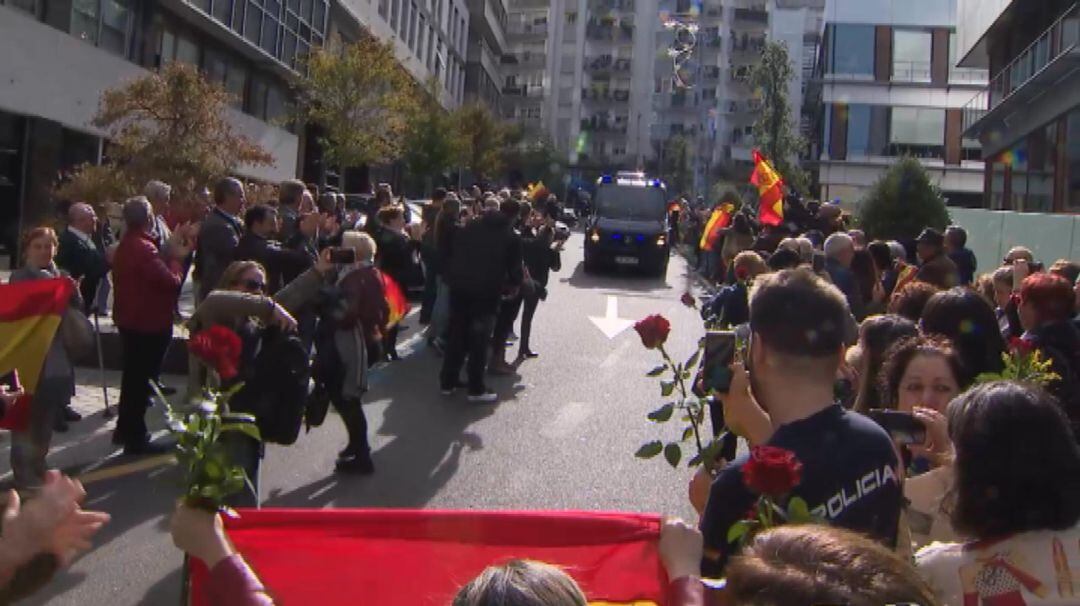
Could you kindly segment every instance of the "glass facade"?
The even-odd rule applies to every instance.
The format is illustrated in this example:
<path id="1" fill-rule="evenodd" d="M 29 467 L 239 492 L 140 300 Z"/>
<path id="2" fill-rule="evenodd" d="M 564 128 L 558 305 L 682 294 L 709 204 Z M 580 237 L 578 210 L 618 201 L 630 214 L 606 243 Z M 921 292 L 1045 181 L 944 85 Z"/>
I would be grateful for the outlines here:
<path id="1" fill-rule="evenodd" d="M 893 34 L 892 80 L 903 82 L 931 82 L 932 40 L 932 33 L 925 31 L 894 29 Z"/>
<path id="2" fill-rule="evenodd" d="M 932 108 L 892 107 L 889 134 L 889 156 L 907 155 L 940 158 L 944 156 L 945 110 Z"/>
<path id="3" fill-rule="evenodd" d="M 827 67 L 828 73 L 837 75 L 874 77 L 875 43 L 875 28 L 871 25 L 832 24 L 827 32 L 828 56 Z"/>
<path id="4" fill-rule="evenodd" d="M 885 106 L 878 106 L 862 104 L 850 104 L 848 108 L 847 154 L 848 158 L 886 155 L 887 151 L 886 139 L 889 126 L 888 122 L 889 108 Z"/>
<path id="5" fill-rule="evenodd" d="M 1066 127 L 1065 162 L 1067 169 L 1065 204 L 1068 210 L 1075 211 L 1080 211 L 1080 109 L 1075 109 L 1067 116 Z"/>
<path id="6" fill-rule="evenodd" d="M 133 29 L 133 13 L 132 0 L 73 0 L 71 7 L 70 33 L 77 38 L 121 56 L 127 57 Z"/>
<path id="7" fill-rule="evenodd" d="M 297 68 L 298 59 L 315 47 L 322 46 L 327 32 L 328 0 L 187 0 L 192 4 L 290 68 Z"/>

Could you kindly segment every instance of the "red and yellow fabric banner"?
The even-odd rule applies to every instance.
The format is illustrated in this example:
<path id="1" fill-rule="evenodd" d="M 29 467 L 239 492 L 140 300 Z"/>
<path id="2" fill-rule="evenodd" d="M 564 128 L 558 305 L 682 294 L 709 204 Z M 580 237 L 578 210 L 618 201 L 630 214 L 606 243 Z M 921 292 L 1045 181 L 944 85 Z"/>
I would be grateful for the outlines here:
<path id="1" fill-rule="evenodd" d="M 352 606 L 358 604 L 386 606 L 449 606 L 456 592 L 487 567 L 514 559 L 532 559 L 564 568 L 583 588 L 592 606 L 663 606 L 667 580 L 656 548 L 661 522 L 658 516 L 619 513 L 439 511 L 429 510 L 316 510 L 241 510 L 238 518 L 226 519 L 227 534 L 278 604 L 316 604 L 320 606 Z M 205 567 L 193 561 L 191 580 L 191 606 L 209 606 L 204 591 L 207 575 Z"/>
<path id="2" fill-rule="evenodd" d="M 703 231 L 699 242 L 699 246 L 702 250 L 709 251 L 713 251 L 719 239 L 721 230 L 727 227 L 731 224 L 732 216 L 734 209 L 734 205 L 730 203 L 726 203 L 714 209 Z"/>
<path id="3" fill-rule="evenodd" d="M 758 219 L 761 224 L 774 226 L 779 225 L 783 222 L 783 180 L 764 156 L 755 149 L 753 156 L 755 167 L 749 182 L 758 188 L 760 202 Z"/>
<path id="4" fill-rule="evenodd" d="M 0 421 L 0 427 L 16 430 L 24 429 L 28 421 L 32 395 L 36 389 L 46 356 L 74 289 L 74 283 L 66 278 L 20 281 L 13 284 L 0 285 L 0 375 L 6 375 L 14 370 L 26 395 L 4 413 L 4 417 Z"/>
<path id="5" fill-rule="evenodd" d="M 391 328 L 395 326 L 403 320 L 410 310 L 411 306 L 401 287 L 387 274 L 380 271 L 379 273 L 383 283 L 385 300 L 389 308 L 389 318 L 387 324 L 387 328 Z"/>
<path id="6" fill-rule="evenodd" d="M 547 197 L 550 195 L 550 191 L 541 180 L 540 182 L 529 184 L 526 190 L 526 194 L 531 203 L 536 204 L 546 201 Z"/>

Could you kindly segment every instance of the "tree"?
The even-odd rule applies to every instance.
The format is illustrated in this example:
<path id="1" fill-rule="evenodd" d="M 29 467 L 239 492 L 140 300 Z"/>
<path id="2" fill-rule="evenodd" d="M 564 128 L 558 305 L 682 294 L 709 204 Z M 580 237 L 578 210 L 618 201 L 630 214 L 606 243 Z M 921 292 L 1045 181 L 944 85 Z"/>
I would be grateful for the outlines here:
<path id="1" fill-rule="evenodd" d="M 529 136 L 523 129 L 517 127 L 511 129 L 507 139 L 506 165 L 510 184 L 521 186 L 537 182 L 543 182 L 550 187 L 561 181 L 565 168 L 565 159 L 547 136 Z"/>
<path id="2" fill-rule="evenodd" d="M 692 183 L 692 178 L 690 162 L 690 145 L 686 138 L 680 135 L 675 135 L 666 140 L 663 144 L 661 171 L 662 178 L 671 186 L 671 192 L 676 195 L 688 194 Z"/>
<path id="3" fill-rule="evenodd" d="M 736 210 L 742 207 L 743 203 L 743 198 L 735 184 L 729 182 L 722 181 L 714 183 L 710 191 L 710 196 L 705 202 L 709 204 L 720 203 L 731 203 L 735 206 Z"/>
<path id="4" fill-rule="evenodd" d="M 409 121 L 404 140 L 404 160 L 411 175 L 423 183 L 424 193 L 430 193 L 435 177 L 442 175 L 460 158 L 462 144 L 454 117 L 440 105 L 440 86 L 438 80 L 433 78 L 427 84 L 426 89 L 427 93 L 416 105 L 415 111 Z"/>
<path id="5" fill-rule="evenodd" d="M 787 184 L 804 195 L 808 193 L 809 179 L 803 170 L 791 161 L 803 151 L 806 144 L 792 123 L 788 93 L 790 83 L 795 75 L 786 44 L 770 40 L 765 46 L 760 60 L 750 71 L 749 82 L 761 104 L 760 112 L 753 126 L 753 134 L 756 144 L 773 163 Z"/>
<path id="6" fill-rule="evenodd" d="M 71 177 L 60 182 L 54 190 L 55 199 L 85 202 L 97 208 L 102 208 L 108 203 L 120 203 L 134 191 L 138 190 L 137 186 L 119 165 L 113 164 L 94 165 L 88 163 L 78 166 Z"/>
<path id="7" fill-rule="evenodd" d="M 272 165 L 273 157 L 254 142 L 236 131 L 227 119 L 226 112 L 231 96 L 219 85 L 207 81 L 194 67 L 174 61 L 164 66 L 160 71 L 143 76 L 120 87 L 105 91 L 93 123 L 106 131 L 109 142 L 109 167 L 84 167 L 66 187 L 71 191 L 95 191 L 115 195 L 118 189 L 140 187 L 151 178 L 168 182 L 181 196 L 235 170 L 242 165 Z M 117 180 L 116 189 L 101 181 Z"/>
<path id="8" fill-rule="evenodd" d="M 505 146 L 509 132 L 507 127 L 498 120 L 486 106 L 480 103 L 472 103 L 461 106 L 454 114 L 454 120 L 458 126 L 462 144 L 460 159 L 460 164 L 471 172 L 476 180 L 482 181 L 499 173 L 504 165 Z"/>
<path id="9" fill-rule="evenodd" d="M 857 215 L 861 227 L 871 239 L 890 239 L 907 240 L 914 239 L 923 228 L 930 227 L 942 230 L 950 223 L 949 214 L 939 190 L 931 182 L 925 169 L 919 161 L 911 157 L 904 157 L 897 162 L 878 180 L 861 201 Z"/>
<path id="10" fill-rule="evenodd" d="M 298 98 L 297 115 L 300 120 L 318 125 L 324 134 L 320 139 L 327 161 L 343 167 L 390 163 L 402 156 L 410 117 L 415 115 L 417 100 L 420 96 L 415 82 L 396 59 L 392 41 L 385 42 L 369 36 L 335 50 L 317 49 L 304 58 L 301 72 L 307 74 L 297 81 Z"/>

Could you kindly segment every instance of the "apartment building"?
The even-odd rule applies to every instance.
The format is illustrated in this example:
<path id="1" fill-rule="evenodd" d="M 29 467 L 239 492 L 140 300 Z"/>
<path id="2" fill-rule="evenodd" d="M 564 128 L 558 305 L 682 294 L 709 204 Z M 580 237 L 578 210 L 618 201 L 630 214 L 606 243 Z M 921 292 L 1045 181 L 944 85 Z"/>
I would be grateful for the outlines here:
<path id="1" fill-rule="evenodd" d="M 508 13 L 505 0 L 468 0 L 469 26 L 467 45 L 467 58 L 465 72 L 465 101 L 485 103 L 497 116 L 502 112 L 502 80 L 501 61 L 503 56 L 507 51 L 507 37 Z M 519 32 L 513 31 L 510 35 L 517 36 Z"/>
<path id="2" fill-rule="evenodd" d="M 549 18 L 551 11 L 550 3 L 545 0 L 507 0 L 508 19 L 506 28 L 507 34 L 507 50 L 501 58 L 501 72 L 502 114 L 504 119 L 512 121 L 523 126 L 529 137 L 549 136 L 547 125 L 551 117 L 545 104 L 550 94 L 551 80 L 549 76 L 551 65 L 548 50 L 553 33 Z"/>
<path id="3" fill-rule="evenodd" d="M 957 0 L 828 0 L 825 12 L 824 38 L 806 103 L 815 120 L 810 155 L 816 166 L 821 198 L 854 206 L 900 155 L 917 156 L 950 204 L 964 206 L 981 204 L 984 168 L 979 140 L 963 136 L 963 107 L 986 85 L 986 70 L 957 68 Z"/>
<path id="4" fill-rule="evenodd" d="M 1071 1 L 1053 0 L 1026 2 L 1007 0 L 959 0 L 957 28 L 959 66 L 989 70 L 990 81 L 965 107 L 963 118 L 964 135 L 980 140 L 986 160 L 982 183 L 985 192 L 980 201 L 985 208 L 1046 212 L 1080 213 L 1080 6 Z"/>

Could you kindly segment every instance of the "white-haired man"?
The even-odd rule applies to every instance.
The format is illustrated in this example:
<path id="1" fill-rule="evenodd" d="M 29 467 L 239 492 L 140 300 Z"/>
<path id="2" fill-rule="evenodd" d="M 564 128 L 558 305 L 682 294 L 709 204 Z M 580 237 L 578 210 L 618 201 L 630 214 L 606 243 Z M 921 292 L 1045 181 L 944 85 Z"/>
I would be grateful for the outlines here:
<path id="1" fill-rule="evenodd" d="M 163 250 L 172 233 L 165 219 L 170 207 L 171 195 L 171 186 L 159 180 L 150 180 L 144 188 L 144 195 L 151 205 L 153 212 L 150 233 L 159 249 Z"/>
<path id="2" fill-rule="evenodd" d="M 855 255 L 855 244 L 851 236 L 843 232 L 838 232 L 829 236 L 824 243 L 824 250 L 826 258 L 826 269 L 832 282 L 844 295 L 855 318 L 861 320 L 865 315 L 864 311 L 865 305 L 854 274 L 850 268 Z"/>

